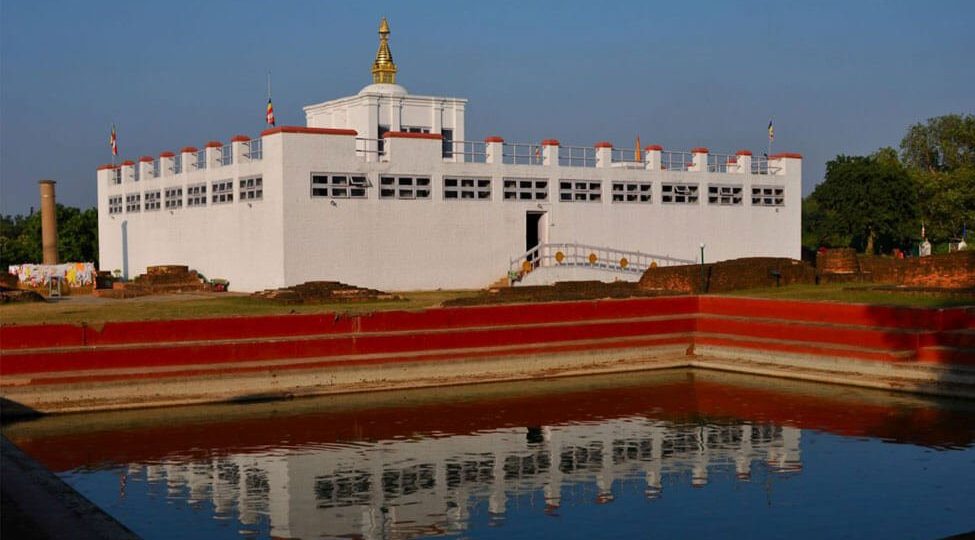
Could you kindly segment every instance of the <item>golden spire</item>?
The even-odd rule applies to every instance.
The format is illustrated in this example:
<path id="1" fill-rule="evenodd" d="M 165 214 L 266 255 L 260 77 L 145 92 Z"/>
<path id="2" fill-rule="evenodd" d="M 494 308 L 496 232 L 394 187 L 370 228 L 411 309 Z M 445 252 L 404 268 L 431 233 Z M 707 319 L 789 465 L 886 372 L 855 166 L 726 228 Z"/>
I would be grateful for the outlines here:
<path id="1" fill-rule="evenodd" d="M 380 43 L 372 69 L 373 79 L 373 84 L 395 84 L 395 79 L 397 68 L 393 61 L 392 55 L 388 43 L 388 36 L 390 33 L 388 22 L 384 16 L 379 27 Z"/>

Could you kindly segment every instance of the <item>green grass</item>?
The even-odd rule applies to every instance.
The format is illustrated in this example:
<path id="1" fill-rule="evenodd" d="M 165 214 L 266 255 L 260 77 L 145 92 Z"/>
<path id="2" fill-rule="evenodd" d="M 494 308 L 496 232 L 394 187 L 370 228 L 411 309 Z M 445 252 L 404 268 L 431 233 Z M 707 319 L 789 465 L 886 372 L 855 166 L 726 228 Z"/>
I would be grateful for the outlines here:
<path id="1" fill-rule="evenodd" d="M 480 291 L 428 291 L 399 293 L 403 300 L 305 305 L 285 305 L 250 296 L 221 294 L 148 297 L 119 300 L 79 297 L 56 302 L 0 305 L 0 324 L 79 323 L 98 324 L 110 321 L 174 319 L 287 314 L 294 313 L 329 313 L 356 314 L 395 310 L 416 310 L 438 306 L 450 299 L 476 296 Z M 935 293 L 920 293 L 874 290 L 870 284 L 829 284 L 825 285 L 795 285 L 778 288 L 754 289 L 722 293 L 731 296 L 812 301 L 823 301 L 934 308 L 975 305 L 975 300 L 970 296 Z"/>
<path id="2" fill-rule="evenodd" d="M 914 307 L 937 308 L 975 305 L 975 299 L 970 295 L 920 292 L 876 290 L 877 284 L 858 284 L 844 283 L 842 284 L 807 285 L 793 285 L 776 288 L 765 288 L 744 290 L 721 293 L 725 295 L 790 300 L 821 301 Z"/>
<path id="3" fill-rule="evenodd" d="M 12 304 L 0 306 L 0 324 L 79 323 L 97 324 L 109 321 L 170 319 L 268 315 L 298 313 L 332 313 L 355 314 L 394 310 L 416 310 L 437 306 L 448 299 L 476 295 L 477 291 L 430 291 L 420 292 L 397 293 L 403 300 L 301 305 L 285 305 L 254 297 L 216 294 L 208 295 L 153 297 L 142 297 L 122 300 L 100 299 L 81 297 L 46 303 Z"/>

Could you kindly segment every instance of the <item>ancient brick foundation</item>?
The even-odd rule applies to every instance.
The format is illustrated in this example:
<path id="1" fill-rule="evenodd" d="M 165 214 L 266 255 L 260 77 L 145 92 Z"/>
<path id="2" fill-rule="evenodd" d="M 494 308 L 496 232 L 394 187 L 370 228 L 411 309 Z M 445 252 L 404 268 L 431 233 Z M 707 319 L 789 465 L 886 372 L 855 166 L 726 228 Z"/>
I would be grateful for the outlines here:
<path id="1" fill-rule="evenodd" d="M 196 292 L 209 290 L 209 285 L 196 271 L 182 265 L 148 266 L 146 274 L 139 275 L 132 282 L 114 282 L 112 289 L 96 289 L 94 293 L 97 296 L 115 298 L 128 298 L 156 294 L 163 294 L 189 292 Z"/>
<path id="2" fill-rule="evenodd" d="M 812 266 L 797 260 L 785 258 L 765 258 L 755 257 L 704 264 L 702 277 L 702 265 L 689 265 L 651 268 L 646 271 L 638 284 L 641 290 L 662 290 L 687 293 L 716 292 L 724 292 L 743 289 L 781 286 L 802 283 L 815 283 L 816 273 Z"/>
<path id="3" fill-rule="evenodd" d="M 851 262 L 850 256 L 853 250 L 845 249 L 835 249 L 819 254 L 817 258 L 817 269 L 821 283 L 856 281 L 867 281 L 879 284 L 938 289 L 968 289 L 975 288 L 975 251 L 964 251 L 919 258 L 900 259 L 882 256 L 855 255 Z"/>

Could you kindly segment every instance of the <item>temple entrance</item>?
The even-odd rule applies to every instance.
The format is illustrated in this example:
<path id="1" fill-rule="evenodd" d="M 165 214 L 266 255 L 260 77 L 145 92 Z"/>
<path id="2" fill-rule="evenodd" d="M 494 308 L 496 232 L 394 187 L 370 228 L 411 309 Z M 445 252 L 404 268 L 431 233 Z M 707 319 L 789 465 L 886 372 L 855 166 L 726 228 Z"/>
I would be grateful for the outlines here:
<path id="1" fill-rule="evenodd" d="M 526 244 L 525 251 L 529 252 L 528 260 L 534 268 L 538 266 L 540 253 L 533 250 L 545 241 L 545 228 L 544 228 L 546 212 L 538 211 L 528 211 L 526 214 L 526 225 L 525 230 Z"/>

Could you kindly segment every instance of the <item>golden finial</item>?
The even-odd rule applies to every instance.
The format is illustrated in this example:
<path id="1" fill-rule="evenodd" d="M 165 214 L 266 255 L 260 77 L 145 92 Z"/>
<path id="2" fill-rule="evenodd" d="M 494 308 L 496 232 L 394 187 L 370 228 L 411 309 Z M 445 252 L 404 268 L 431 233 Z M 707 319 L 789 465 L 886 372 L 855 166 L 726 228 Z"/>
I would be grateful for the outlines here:
<path id="1" fill-rule="evenodd" d="M 395 79 L 397 68 L 393 61 L 392 55 L 389 48 L 388 41 L 388 36 L 390 32 L 388 23 L 385 17 L 383 17 L 379 26 L 380 43 L 372 69 L 373 79 L 373 84 L 395 84 Z"/>

